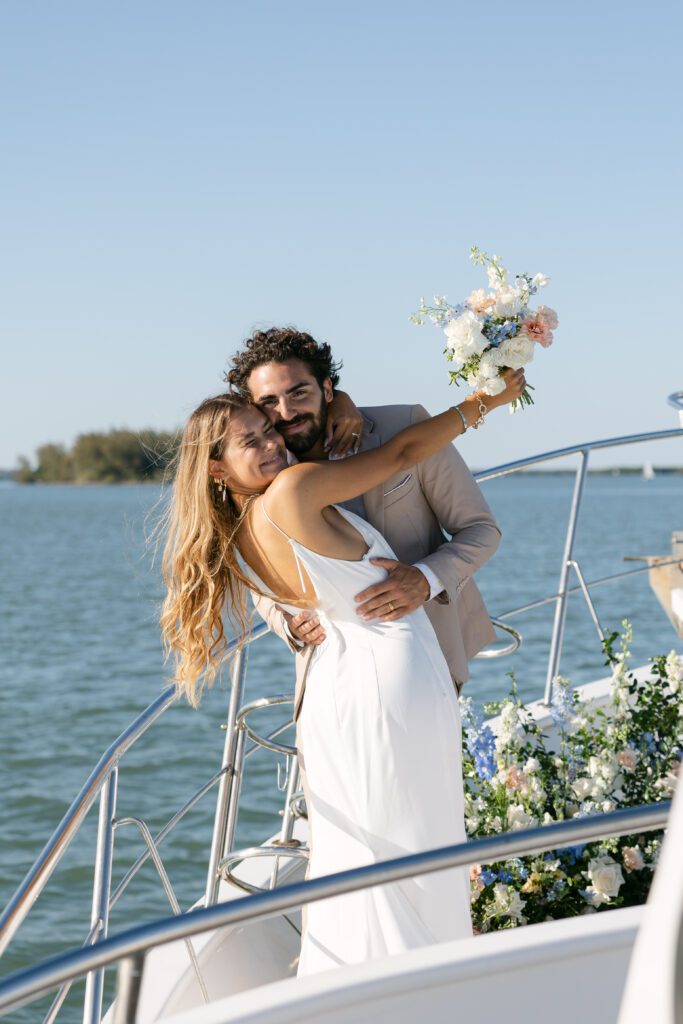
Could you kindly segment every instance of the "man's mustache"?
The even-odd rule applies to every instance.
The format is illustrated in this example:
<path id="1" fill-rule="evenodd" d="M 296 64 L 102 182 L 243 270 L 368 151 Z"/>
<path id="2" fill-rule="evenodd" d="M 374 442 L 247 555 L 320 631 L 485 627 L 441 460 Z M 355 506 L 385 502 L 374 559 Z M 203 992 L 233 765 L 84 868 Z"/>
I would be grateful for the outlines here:
<path id="1" fill-rule="evenodd" d="M 286 427 L 297 425 L 301 423 L 313 422 L 314 418 L 311 414 L 302 414 L 290 420 L 285 420 L 281 419 L 275 422 L 274 425 L 275 429 L 280 430 Z"/>

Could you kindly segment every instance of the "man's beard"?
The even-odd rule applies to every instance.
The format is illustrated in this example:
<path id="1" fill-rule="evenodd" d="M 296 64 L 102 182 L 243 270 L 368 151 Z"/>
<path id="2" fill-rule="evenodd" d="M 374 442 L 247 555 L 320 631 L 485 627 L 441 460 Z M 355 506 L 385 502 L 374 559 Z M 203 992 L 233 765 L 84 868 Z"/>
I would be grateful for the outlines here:
<path id="1" fill-rule="evenodd" d="M 297 457 L 306 456 L 310 451 L 323 436 L 327 420 L 327 403 L 323 394 L 318 414 L 303 414 L 295 417 L 291 420 L 287 421 L 281 419 L 274 423 L 274 427 L 283 435 L 287 449 Z M 283 428 L 290 425 L 300 423 L 308 425 L 306 429 L 291 435 L 284 432 Z"/>

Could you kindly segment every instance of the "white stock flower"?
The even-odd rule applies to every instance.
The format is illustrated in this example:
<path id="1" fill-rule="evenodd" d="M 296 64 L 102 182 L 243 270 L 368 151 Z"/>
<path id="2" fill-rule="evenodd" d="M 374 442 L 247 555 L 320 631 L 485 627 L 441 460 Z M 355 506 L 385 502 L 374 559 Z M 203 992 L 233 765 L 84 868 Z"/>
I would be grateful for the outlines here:
<path id="1" fill-rule="evenodd" d="M 608 902 L 618 896 L 619 891 L 624 882 L 624 877 L 620 866 L 610 855 L 602 855 L 589 861 L 587 875 L 591 883 L 587 890 L 591 895 L 590 903 L 595 906 L 599 906 L 602 902 Z"/>
<path id="2" fill-rule="evenodd" d="M 498 272 L 492 265 L 487 268 L 487 276 L 489 287 L 495 290 L 497 290 L 507 282 L 507 272 L 504 268 L 500 267 L 500 275 Z"/>
<path id="3" fill-rule="evenodd" d="M 671 650 L 665 661 L 669 688 L 672 693 L 677 693 L 683 684 L 683 660 L 677 654 L 675 650 Z"/>
<path id="4" fill-rule="evenodd" d="M 452 350 L 459 361 L 464 363 L 474 355 L 480 355 L 489 344 L 481 329 L 483 325 L 481 318 L 468 309 L 461 316 L 449 321 L 444 330 L 448 340 L 447 347 Z"/>
<path id="5" fill-rule="evenodd" d="M 503 342 L 499 347 L 499 355 L 501 360 L 501 364 L 515 370 L 523 367 L 533 360 L 535 343 L 523 330 L 516 335 Z"/>
<path id="6" fill-rule="evenodd" d="M 497 750 L 500 751 L 511 744 L 519 738 L 519 718 L 517 706 L 513 703 L 506 701 L 503 705 L 500 715 L 500 723 L 496 743 Z"/>

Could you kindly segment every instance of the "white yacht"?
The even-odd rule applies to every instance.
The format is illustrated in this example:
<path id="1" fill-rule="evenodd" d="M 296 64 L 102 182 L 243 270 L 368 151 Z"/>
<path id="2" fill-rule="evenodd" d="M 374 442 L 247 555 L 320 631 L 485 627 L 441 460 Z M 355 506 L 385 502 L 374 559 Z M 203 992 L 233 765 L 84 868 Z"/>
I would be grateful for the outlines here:
<path id="1" fill-rule="evenodd" d="M 104 753 L 0 917 L 0 954 L 5 950 L 43 890 L 94 804 L 99 801 L 97 854 L 93 870 L 92 916 L 83 946 L 6 977 L 0 984 L 0 1018 L 47 993 L 56 993 L 44 1024 L 58 1020 L 73 981 L 86 976 L 83 1024 L 227 1024 L 303 1022 L 441 1022 L 472 1019 L 481 1022 L 619 1024 L 683 1022 L 683 885 L 679 874 L 683 850 L 683 794 L 665 802 L 511 832 L 306 881 L 307 821 L 294 748 L 285 739 L 293 697 L 285 694 L 244 703 L 248 648 L 267 632 L 264 625 L 256 627 L 234 660 L 222 762 L 215 774 L 154 836 L 143 819 L 120 817 L 117 808 L 119 763 L 178 698 L 172 686 L 165 690 Z M 648 904 L 494 932 L 302 978 L 295 977 L 301 927 L 301 906 L 310 901 L 447 867 L 487 863 L 607 837 L 661 829 L 669 826 Z M 568 599 L 585 600 L 598 636 L 604 633 L 590 593 L 623 574 L 645 573 L 679 637 L 683 637 L 683 533 L 674 533 L 670 555 L 643 556 L 645 564 L 608 577 L 590 580 L 575 557 L 574 542 L 590 454 L 599 450 L 683 436 L 683 391 L 670 397 L 682 424 L 669 430 L 590 442 L 528 458 L 477 474 L 482 481 L 575 454 L 578 461 L 557 591 L 494 620 L 506 637 L 505 645 L 483 655 L 498 658 L 518 648 L 522 635 L 506 621 L 544 603 L 555 606 L 544 699 L 528 706 L 533 717 L 551 732 L 550 693 L 560 666 Z M 212 789 L 216 790 L 213 835 L 207 855 L 206 887 L 191 911 L 182 914 L 165 869 L 162 846 L 180 820 Z M 251 753 L 263 747 L 288 761 L 280 830 L 258 847 L 234 849 L 242 780 Z M 174 915 L 110 935 L 109 910 L 148 860 L 154 863 Z M 116 827 L 126 823 L 138 828 L 147 847 L 114 889 L 111 879 Z M 608 703 L 610 679 L 600 679 L 580 688 L 581 700 L 594 706 Z M 259 714 L 274 706 L 283 708 L 283 722 L 268 733 L 259 726 Z M 115 1002 L 104 1008 L 104 973 L 119 965 Z M 638 679 L 649 674 L 647 664 L 634 673 Z"/>

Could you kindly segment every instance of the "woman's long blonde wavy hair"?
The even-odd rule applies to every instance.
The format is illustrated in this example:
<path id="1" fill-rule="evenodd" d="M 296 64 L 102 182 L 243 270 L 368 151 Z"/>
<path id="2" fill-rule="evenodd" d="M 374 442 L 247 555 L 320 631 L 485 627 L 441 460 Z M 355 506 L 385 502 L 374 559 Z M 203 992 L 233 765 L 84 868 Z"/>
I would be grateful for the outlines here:
<path id="1" fill-rule="evenodd" d="M 247 407 L 249 403 L 237 395 L 223 394 L 206 400 L 191 414 L 184 431 L 176 461 L 172 499 L 162 527 L 167 533 L 162 563 L 163 575 L 168 591 L 161 613 L 162 636 L 167 655 L 175 658 L 174 680 L 194 707 L 198 705 L 203 686 L 214 681 L 228 645 L 223 618 L 224 610 L 237 637 L 245 636 L 251 619 L 247 606 L 247 588 L 254 585 L 244 574 L 237 559 L 234 538 L 248 505 L 240 512 L 229 493 L 222 495 L 209 474 L 209 461 L 222 459 L 231 418 L 234 413 Z"/>

